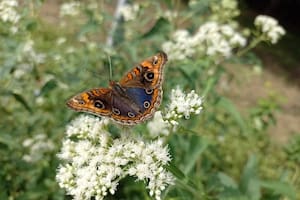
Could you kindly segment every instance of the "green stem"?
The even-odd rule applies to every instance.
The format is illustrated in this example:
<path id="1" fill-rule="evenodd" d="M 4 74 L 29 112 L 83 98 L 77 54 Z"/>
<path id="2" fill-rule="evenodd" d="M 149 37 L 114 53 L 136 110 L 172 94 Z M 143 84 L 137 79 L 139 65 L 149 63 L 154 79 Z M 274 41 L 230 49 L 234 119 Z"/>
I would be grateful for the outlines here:
<path id="1" fill-rule="evenodd" d="M 255 39 L 245 48 L 237 52 L 237 56 L 240 57 L 250 50 L 254 48 L 259 43 L 262 41 L 263 41 L 263 37 L 261 37 L 263 36 L 259 37 Z"/>
<path id="2" fill-rule="evenodd" d="M 183 181 L 179 179 L 178 178 L 176 182 L 183 188 L 184 188 L 193 194 L 194 196 L 199 197 L 199 196 L 204 197 L 205 195 L 205 193 L 204 192 L 197 189 L 193 187 L 192 187 L 184 181 Z"/>

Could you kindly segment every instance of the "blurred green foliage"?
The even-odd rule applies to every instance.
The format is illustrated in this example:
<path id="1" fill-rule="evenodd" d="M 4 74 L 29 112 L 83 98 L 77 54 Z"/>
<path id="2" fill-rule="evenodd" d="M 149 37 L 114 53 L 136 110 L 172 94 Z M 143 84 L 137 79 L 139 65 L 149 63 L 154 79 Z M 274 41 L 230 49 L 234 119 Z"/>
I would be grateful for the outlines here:
<path id="1" fill-rule="evenodd" d="M 59 150 L 66 124 L 78 114 L 66 108 L 65 101 L 72 95 L 83 90 L 100 86 L 107 86 L 109 78 L 109 65 L 107 55 L 111 57 L 113 69 L 113 78 L 117 80 L 136 63 L 161 49 L 161 44 L 169 38 L 173 31 L 180 28 L 185 28 L 192 32 L 208 19 L 206 16 L 210 15 L 212 1 L 196 1 L 190 6 L 181 1 L 166 1 L 162 3 L 148 1 L 142 2 L 135 21 L 119 21 L 118 28 L 112 34 L 113 12 L 116 6 L 108 1 L 89 1 L 81 4 L 79 16 L 56 16 L 52 23 L 46 20 L 43 14 L 47 9 L 59 9 L 59 0 L 56 7 L 47 7 L 47 1 L 23 1 L 17 9 L 21 17 L 17 24 L 1 21 L 0 26 L 0 96 L 0 117 L 0 199 L 68 199 L 64 191 L 60 190 L 55 180 L 55 175 L 58 162 L 56 155 Z M 298 199 L 300 194 L 299 161 L 300 163 L 299 136 L 283 148 L 273 143 L 266 133 L 268 127 L 275 123 L 274 112 L 279 108 L 274 99 L 263 99 L 243 116 L 230 100 L 219 94 L 217 89 L 221 76 L 228 73 L 222 65 L 226 62 L 240 62 L 252 57 L 234 58 L 216 64 L 211 57 L 194 57 L 179 61 L 169 61 L 165 71 L 164 102 L 168 102 L 168 93 L 177 85 L 188 90 L 194 89 L 204 97 L 204 109 L 201 115 L 182 122 L 179 130 L 167 138 L 173 159 L 170 169 L 178 179 L 175 186 L 170 187 L 164 195 L 164 199 L 228 199 L 232 200 L 283 199 Z M 148 198 L 142 183 L 135 182 L 129 178 L 121 182 L 117 194 L 107 199 L 143 199 Z M 35 137 L 40 134 L 45 135 L 51 148 L 40 151 L 42 158 L 35 160 L 25 159 L 33 155 L 30 149 L 34 145 Z M 166 9 L 177 11 L 178 15 L 170 19 L 163 15 Z M 108 48 L 106 40 L 111 35 L 114 45 Z M 228 19 L 220 18 L 226 22 L 235 22 L 232 15 Z M 19 31 L 13 33 L 9 30 L 16 25 Z M 146 126 L 140 125 L 136 128 L 142 131 Z"/>

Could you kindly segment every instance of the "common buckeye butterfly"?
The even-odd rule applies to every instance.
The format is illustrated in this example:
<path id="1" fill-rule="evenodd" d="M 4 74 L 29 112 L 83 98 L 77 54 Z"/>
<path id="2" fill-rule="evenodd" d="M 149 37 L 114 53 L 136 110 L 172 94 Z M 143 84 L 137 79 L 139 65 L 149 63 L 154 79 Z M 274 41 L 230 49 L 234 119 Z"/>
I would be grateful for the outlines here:
<path id="1" fill-rule="evenodd" d="M 163 69 L 167 60 L 167 56 L 164 52 L 160 52 L 155 55 L 143 61 L 126 74 L 119 82 L 114 81 L 110 81 L 108 88 L 97 88 L 86 91 L 76 95 L 67 101 L 67 105 L 75 111 L 93 113 L 92 114 L 100 116 L 108 117 L 119 123 L 127 125 L 131 125 L 140 123 L 152 117 L 154 113 L 161 103 L 162 97 Z"/>

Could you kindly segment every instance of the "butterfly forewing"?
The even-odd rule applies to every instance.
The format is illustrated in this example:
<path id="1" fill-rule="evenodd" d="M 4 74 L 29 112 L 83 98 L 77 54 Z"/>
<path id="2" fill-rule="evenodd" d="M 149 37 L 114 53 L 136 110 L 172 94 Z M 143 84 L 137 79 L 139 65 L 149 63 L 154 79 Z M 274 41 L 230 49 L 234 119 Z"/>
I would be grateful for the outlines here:
<path id="1" fill-rule="evenodd" d="M 135 67 L 123 77 L 120 81 L 120 85 L 124 86 L 125 87 L 144 87 L 155 88 L 161 85 L 163 80 L 163 75 L 162 71 L 164 66 L 167 61 L 167 55 L 163 52 L 161 52 L 149 58 L 148 58 Z"/>
<path id="2" fill-rule="evenodd" d="M 96 88 L 79 94 L 73 97 L 67 101 L 67 105 L 71 108 L 77 111 L 87 112 L 98 115 L 102 115 L 106 116 L 111 114 L 111 106 L 112 90 L 109 88 Z"/>

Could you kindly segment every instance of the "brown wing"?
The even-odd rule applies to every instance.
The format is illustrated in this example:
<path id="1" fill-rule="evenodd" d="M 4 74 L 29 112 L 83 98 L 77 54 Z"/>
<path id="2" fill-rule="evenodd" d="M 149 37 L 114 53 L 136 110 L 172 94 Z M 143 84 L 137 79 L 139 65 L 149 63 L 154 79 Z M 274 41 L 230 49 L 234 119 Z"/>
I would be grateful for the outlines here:
<path id="1" fill-rule="evenodd" d="M 167 61 L 167 55 L 163 52 L 161 52 L 143 61 L 124 76 L 120 81 L 120 85 L 123 87 L 139 87 L 152 89 L 156 88 L 161 85 L 161 84 L 163 80 L 163 68 L 165 64 Z"/>
<path id="2" fill-rule="evenodd" d="M 101 116 L 107 116 L 111 115 L 112 90 L 108 88 L 97 88 L 87 91 L 83 92 L 71 98 L 66 102 L 67 106 L 76 111 L 82 112 L 86 112 Z"/>

